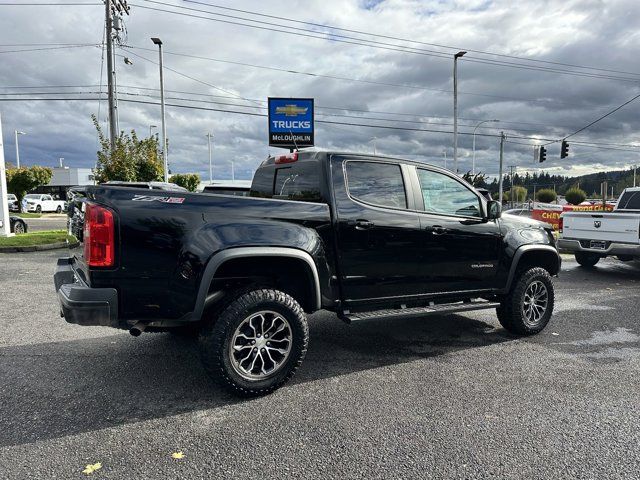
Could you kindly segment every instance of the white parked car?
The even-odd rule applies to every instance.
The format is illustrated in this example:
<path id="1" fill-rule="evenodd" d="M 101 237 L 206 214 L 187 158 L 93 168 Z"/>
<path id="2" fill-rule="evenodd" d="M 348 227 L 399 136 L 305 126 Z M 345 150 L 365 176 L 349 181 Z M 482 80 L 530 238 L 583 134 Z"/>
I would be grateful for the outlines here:
<path id="1" fill-rule="evenodd" d="M 66 202 L 61 200 L 54 200 L 51 195 L 45 194 L 28 194 L 23 198 L 22 207 L 24 212 L 34 212 L 38 213 L 47 212 L 53 212 L 60 213 L 66 209 Z"/>
<path id="2" fill-rule="evenodd" d="M 561 237 L 557 243 L 560 250 L 573 253 L 578 263 L 585 267 L 592 267 L 602 258 L 609 256 L 614 256 L 623 261 L 640 260 L 640 187 L 633 187 L 624 190 L 612 212 L 593 211 L 585 212 L 566 212 L 561 215 Z"/>
<path id="3" fill-rule="evenodd" d="M 8 208 L 10 212 L 18 212 L 19 210 L 18 201 L 16 195 L 9 193 L 11 194 L 7 194 Z"/>

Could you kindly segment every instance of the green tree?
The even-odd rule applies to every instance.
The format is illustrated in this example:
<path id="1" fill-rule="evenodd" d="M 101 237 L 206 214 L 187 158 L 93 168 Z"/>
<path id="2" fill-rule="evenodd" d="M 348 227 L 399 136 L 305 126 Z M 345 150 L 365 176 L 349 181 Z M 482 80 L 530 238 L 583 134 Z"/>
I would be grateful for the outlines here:
<path id="1" fill-rule="evenodd" d="M 112 180 L 127 181 L 142 181 L 146 182 L 163 180 L 163 163 L 160 159 L 159 146 L 156 137 L 139 139 L 134 129 L 128 134 L 120 132 L 116 140 L 116 146 L 112 151 L 109 139 L 104 134 L 94 114 L 92 120 L 98 134 L 101 150 L 97 152 L 98 159 L 96 173 L 96 180 L 100 183 Z"/>
<path id="2" fill-rule="evenodd" d="M 526 201 L 527 195 L 527 189 L 521 186 L 513 186 L 510 191 L 506 192 L 509 199 L 515 202 L 522 203 Z"/>
<path id="3" fill-rule="evenodd" d="M 551 189 L 541 189 L 537 191 L 536 195 L 536 199 L 541 202 L 546 203 L 550 203 L 556 200 L 557 196 L 555 191 Z"/>
<path id="4" fill-rule="evenodd" d="M 8 192 L 16 194 L 19 204 L 26 193 L 50 182 L 52 175 L 52 169 L 47 167 L 33 166 L 31 167 L 26 167 L 7 169 L 6 172 L 7 188 Z"/>
<path id="5" fill-rule="evenodd" d="M 468 171 L 461 177 L 466 181 L 475 187 L 482 188 L 486 188 L 487 185 L 486 180 L 486 175 L 480 172 L 473 174 L 469 171 Z"/>
<path id="6" fill-rule="evenodd" d="M 567 202 L 573 205 L 578 205 L 586 200 L 586 192 L 579 188 L 573 187 L 565 192 L 565 198 Z"/>
<path id="7" fill-rule="evenodd" d="M 200 176 L 197 174 L 175 174 L 170 178 L 170 182 L 174 183 L 180 186 L 185 188 L 191 192 L 195 192 L 200 182 Z"/>

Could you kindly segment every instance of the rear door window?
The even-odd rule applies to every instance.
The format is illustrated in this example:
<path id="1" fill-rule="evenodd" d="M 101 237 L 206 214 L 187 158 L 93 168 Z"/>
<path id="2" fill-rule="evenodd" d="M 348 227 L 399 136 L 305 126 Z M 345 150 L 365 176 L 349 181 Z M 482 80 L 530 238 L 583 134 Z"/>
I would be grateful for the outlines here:
<path id="1" fill-rule="evenodd" d="M 347 161 L 346 168 L 348 191 L 353 198 L 369 204 L 386 207 L 407 209 L 407 202 L 401 167 L 397 164 L 361 161 Z"/>

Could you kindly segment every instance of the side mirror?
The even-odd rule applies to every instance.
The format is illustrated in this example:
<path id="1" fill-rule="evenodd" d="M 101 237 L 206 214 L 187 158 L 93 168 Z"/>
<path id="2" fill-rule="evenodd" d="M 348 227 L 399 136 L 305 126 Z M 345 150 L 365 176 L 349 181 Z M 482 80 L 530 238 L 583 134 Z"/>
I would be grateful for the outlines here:
<path id="1" fill-rule="evenodd" d="M 502 211 L 502 207 L 499 201 L 492 200 L 487 203 L 487 216 L 488 220 L 494 220 L 500 218 Z"/>

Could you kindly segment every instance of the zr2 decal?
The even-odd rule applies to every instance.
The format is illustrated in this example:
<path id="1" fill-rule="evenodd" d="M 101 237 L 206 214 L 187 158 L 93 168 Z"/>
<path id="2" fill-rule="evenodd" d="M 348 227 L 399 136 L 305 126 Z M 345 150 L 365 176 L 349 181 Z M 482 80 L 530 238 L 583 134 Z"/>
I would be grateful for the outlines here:
<path id="1" fill-rule="evenodd" d="M 182 204 L 186 198 L 182 197 L 165 197 L 146 195 L 134 195 L 131 201 L 151 202 L 155 201 L 163 203 L 178 204 Z"/>

